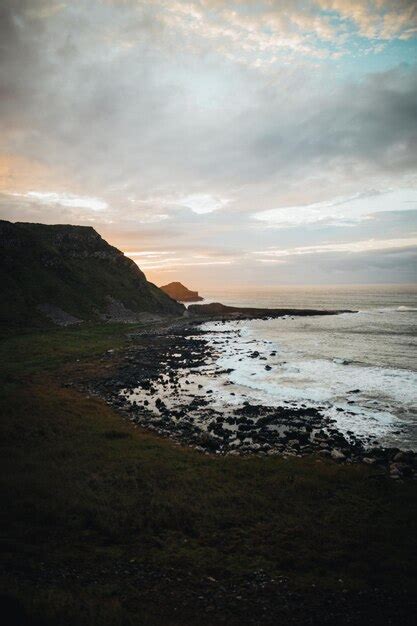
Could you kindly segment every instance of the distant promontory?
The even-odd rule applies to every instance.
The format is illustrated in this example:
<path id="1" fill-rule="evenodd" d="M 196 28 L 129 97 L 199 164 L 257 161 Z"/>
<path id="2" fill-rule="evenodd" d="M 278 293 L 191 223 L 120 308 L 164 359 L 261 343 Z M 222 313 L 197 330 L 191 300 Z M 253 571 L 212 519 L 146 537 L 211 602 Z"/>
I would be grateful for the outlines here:
<path id="1" fill-rule="evenodd" d="M 199 295 L 197 291 L 192 291 L 179 282 L 172 282 L 159 288 L 173 299 L 179 302 L 198 302 L 204 299 Z"/>

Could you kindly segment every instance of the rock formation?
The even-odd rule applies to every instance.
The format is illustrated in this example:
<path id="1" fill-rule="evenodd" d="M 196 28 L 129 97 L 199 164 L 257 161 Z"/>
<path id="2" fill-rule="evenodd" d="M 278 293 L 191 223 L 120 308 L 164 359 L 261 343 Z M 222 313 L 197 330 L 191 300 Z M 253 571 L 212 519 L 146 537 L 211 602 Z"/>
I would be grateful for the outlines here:
<path id="1" fill-rule="evenodd" d="M 179 302 L 196 302 L 204 300 L 199 295 L 197 291 L 192 291 L 179 282 L 172 282 L 168 284 L 160 287 L 160 289 L 170 296 L 170 297 Z"/>

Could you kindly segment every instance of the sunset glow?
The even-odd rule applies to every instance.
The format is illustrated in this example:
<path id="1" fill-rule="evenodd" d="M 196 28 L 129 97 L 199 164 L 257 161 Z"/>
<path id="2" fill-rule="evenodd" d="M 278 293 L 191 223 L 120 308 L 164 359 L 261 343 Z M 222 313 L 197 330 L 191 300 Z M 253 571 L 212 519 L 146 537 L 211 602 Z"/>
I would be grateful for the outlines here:
<path id="1" fill-rule="evenodd" d="M 305 0 L 301 2 L 191 0 L 187 2 L 125 0 L 62 3 L 52 0 L 19 3 L 7 1 L 0 7 L 3 32 L 0 181 L 1 217 L 11 220 L 90 225 L 134 260 L 156 284 L 172 280 L 190 281 L 201 289 L 222 279 L 225 284 L 362 283 L 381 281 L 381 266 L 387 283 L 415 281 L 417 219 L 417 15 L 414 1 Z"/>

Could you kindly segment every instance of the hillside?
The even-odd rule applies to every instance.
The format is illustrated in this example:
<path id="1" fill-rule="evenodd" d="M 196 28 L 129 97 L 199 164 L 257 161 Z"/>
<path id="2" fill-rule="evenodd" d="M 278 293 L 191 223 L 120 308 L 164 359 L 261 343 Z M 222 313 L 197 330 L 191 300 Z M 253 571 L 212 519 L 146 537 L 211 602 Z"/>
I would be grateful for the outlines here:
<path id="1" fill-rule="evenodd" d="M 49 225 L 0 221 L 0 278 L 2 289 L 0 309 L 0 324 L 23 326 L 41 326 L 51 322 L 63 326 L 84 321 L 134 321 L 144 314 L 181 315 L 185 309 L 147 280 L 135 263 L 116 248 L 110 245 L 91 227 L 64 225 Z"/>
<path id="2" fill-rule="evenodd" d="M 159 288 L 172 298 L 177 301 L 182 302 L 196 302 L 204 300 L 199 295 L 197 291 L 192 291 L 179 282 L 172 282 Z"/>

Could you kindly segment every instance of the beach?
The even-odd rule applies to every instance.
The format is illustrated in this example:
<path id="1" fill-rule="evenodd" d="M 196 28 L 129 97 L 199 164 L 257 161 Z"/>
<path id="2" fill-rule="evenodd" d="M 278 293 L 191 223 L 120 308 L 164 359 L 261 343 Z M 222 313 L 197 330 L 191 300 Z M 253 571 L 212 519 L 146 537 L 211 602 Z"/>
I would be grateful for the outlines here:
<path id="1" fill-rule="evenodd" d="M 395 479 L 415 476 L 415 445 L 414 396 L 411 390 L 415 373 L 405 368 L 378 368 L 372 364 L 360 365 L 347 358 L 303 358 L 295 349 L 295 358 L 288 347 L 301 325 L 313 327 L 323 334 L 323 324 L 330 325 L 334 336 L 334 326 L 362 326 L 357 313 L 344 313 L 340 315 L 303 317 L 285 315 L 273 320 L 184 320 L 170 327 L 132 336 L 132 343 L 117 376 L 100 382 L 93 390 L 126 415 L 129 421 L 206 453 L 221 455 L 299 456 L 314 455 L 341 463 L 364 463 L 375 466 Z M 402 395 L 396 395 L 399 386 Z"/>

